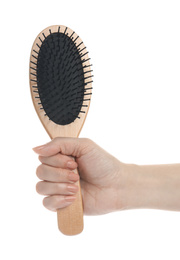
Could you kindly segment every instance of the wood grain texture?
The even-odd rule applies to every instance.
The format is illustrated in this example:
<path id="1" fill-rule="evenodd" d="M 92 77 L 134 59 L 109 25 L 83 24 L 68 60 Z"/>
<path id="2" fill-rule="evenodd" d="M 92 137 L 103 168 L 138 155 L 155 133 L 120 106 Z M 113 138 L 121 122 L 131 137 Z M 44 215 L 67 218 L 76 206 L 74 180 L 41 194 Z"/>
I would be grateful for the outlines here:
<path id="1" fill-rule="evenodd" d="M 37 54 L 35 58 L 34 50 L 38 53 L 45 35 L 47 37 L 50 33 L 57 32 L 65 32 L 69 36 L 73 34 L 73 40 L 77 47 L 80 43 L 80 53 L 85 55 L 80 59 L 84 62 L 83 65 L 91 66 L 90 65 L 88 54 L 84 44 L 79 36 L 71 29 L 61 25 L 57 25 L 53 26 L 50 26 L 43 30 L 36 38 L 33 44 L 30 57 L 30 69 L 29 73 L 30 77 L 30 86 L 31 94 L 34 106 L 37 113 L 41 122 L 46 130 L 51 139 L 58 137 L 78 137 L 85 121 L 90 104 L 90 100 L 84 100 L 82 104 L 84 113 L 79 114 L 80 119 L 76 117 L 75 121 L 67 125 L 59 125 L 50 120 L 49 120 L 48 116 L 45 116 L 45 111 L 39 108 L 43 105 L 41 105 L 38 97 L 38 93 L 34 92 L 34 87 L 37 87 L 36 77 L 37 76 L 33 75 L 37 65 Z M 57 213 L 59 230 L 64 234 L 68 235 L 72 235 L 79 234 L 83 229 L 83 206 L 81 193 L 80 186 L 80 182 L 77 182 L 79 189 L 75 202 L 69 206 L 63 209 L 58 209 Z M 86 72 L 90 70 L 90 67 L 86 67 L 88 68 L 83 68 L 85 75 L 89 79 L 85 79 L 85 83 L 92 81 L 92 77 L 91 72 Z M 92 83 L 89 83 L 86 93 L 91 93 Z"/>

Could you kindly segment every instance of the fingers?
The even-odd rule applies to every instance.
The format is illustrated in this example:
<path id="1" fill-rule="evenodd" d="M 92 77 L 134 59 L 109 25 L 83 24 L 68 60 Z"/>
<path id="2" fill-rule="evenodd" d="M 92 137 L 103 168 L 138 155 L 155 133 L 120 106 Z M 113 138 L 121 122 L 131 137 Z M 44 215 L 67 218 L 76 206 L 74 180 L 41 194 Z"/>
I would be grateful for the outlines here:
<path id="1" fill-rule="evenodd" d="M 42 164 L 38 167 L 36 173 L 38 177 L 41 181 L 37 183 L 36 189 L 38 193 L 44 195 L 49 196 L 44 198 L 43 203 L 45 207 L 49 209 L 54 211 L 60 208 L 65 207 L 69 205 L 75 200 L 77 191 L 78 191 L 78 186 L 76 186 L 76 183 L 79 179 L 79 175 L 71 171 L 77 168 L 77 163 L 71 158 L 74 157 L 78 158 L 86 154 L 93 148 L 92 142 L 88 139 L 70 138 L 62 138 L 58 137 L 60 138 L 55 138 L 50 142 L 44 145 L 37 147 L 32 149 L 39 155 L 39 159 Z"/>
<path id="2" fill-rule="evenodd" d="M 42 181 L 38 182 L 36 186 L 36 190 L 39 194 L 47 196 L 43 201 L 43 205 L 48 209 L 55 211 L 59 208 L 65 207 L 71 204 L 75 200 L 77 191 L 78 191 L 78 187 L 76 183 L 79 179 L 79 175 L 71 170 L 77 169 L 77 164 L 71 157 L 59 154 L 51 156 L 39 156 L 39 160 L 43 163 L 37 167 L 36 173 L 37 177 Z"/>

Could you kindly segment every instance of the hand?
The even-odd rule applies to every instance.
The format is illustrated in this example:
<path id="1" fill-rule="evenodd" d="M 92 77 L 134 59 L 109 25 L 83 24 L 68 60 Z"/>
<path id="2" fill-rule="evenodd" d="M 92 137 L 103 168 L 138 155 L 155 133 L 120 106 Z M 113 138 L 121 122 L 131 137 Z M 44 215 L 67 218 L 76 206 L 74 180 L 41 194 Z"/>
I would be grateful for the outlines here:
<path id="1" fill-rule="evenodd" d="M 37 154 L 38 152 L 41 164 L 36 171 L 37 175 L 42 181 L 38 182 L 36 188 L 38 193 L 49 196 L 44 198 L 43 203 L 45 207 L 53 211 L 70 205 L 75 199 L 76 193 L 78 188 L 75 183 L 79 178 L 79 176 L 72 171 L 78 167 L 80 178 L 80 179 L 84 210 L 84 214 L 93 215 L 103 214 L 122 209 L 124 207 L 123 202 L 123 191 L 125 184 L 125 176 L 124 171 L 125 165 L 109 154 L 92 141 L 88 139 L 72 138 L 55 138 L 50 142 L 42 146 L 33 149 Z M 75 157 L 76 162 L 71 158 Z"/>

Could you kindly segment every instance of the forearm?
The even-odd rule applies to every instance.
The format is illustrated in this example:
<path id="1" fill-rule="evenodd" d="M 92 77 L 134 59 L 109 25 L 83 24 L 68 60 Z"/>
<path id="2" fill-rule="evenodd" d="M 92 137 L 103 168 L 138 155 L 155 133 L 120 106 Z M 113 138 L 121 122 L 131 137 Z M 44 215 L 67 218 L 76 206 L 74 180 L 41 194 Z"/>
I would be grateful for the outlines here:
<path id="1" fill-rule="evenodd" d="M 180 164 L 158 165 L 131 165 L 126 165 L 127 176 L 126 183 L 126 187 L 124 190 L 124 200 L 125 208 L 129 209 L 142 208 L 156 209 L 169 210 L 173 210 L 180 211 Z"/>

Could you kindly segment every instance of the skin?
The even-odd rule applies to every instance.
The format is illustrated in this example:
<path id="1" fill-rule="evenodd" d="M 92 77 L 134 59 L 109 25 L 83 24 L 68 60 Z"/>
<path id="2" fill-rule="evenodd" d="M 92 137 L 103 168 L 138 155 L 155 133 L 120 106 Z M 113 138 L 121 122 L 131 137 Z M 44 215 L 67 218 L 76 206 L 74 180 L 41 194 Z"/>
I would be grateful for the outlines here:
<path id="1" fill-rule="evenodd" d="M 44 145 L 32 149 L 39 155 L 39 159 L 41 163 L 38 167 L 36 171 L 37 176 L 41 181 L 36 184 L 36 189 L 39 194 L 44 195 L 43 204 L 49 210 L 55 211 L 59 208 L 64 208 L 71 204 L 76 198 L 76 193 L 78 189 L 76 183 L 80 177 L 84 210 L 84 214 L 89 215 L 99 215 L 126 209 L 145 208 L 171 210 L 180 210 L 180 164 L 164 165 L 143 165 L 127 164 L 123 163 L 108 153 L 91 140 L 80 138 L 56 138 Z M 79 176 L 72 171 L 78 167 Z"/>

